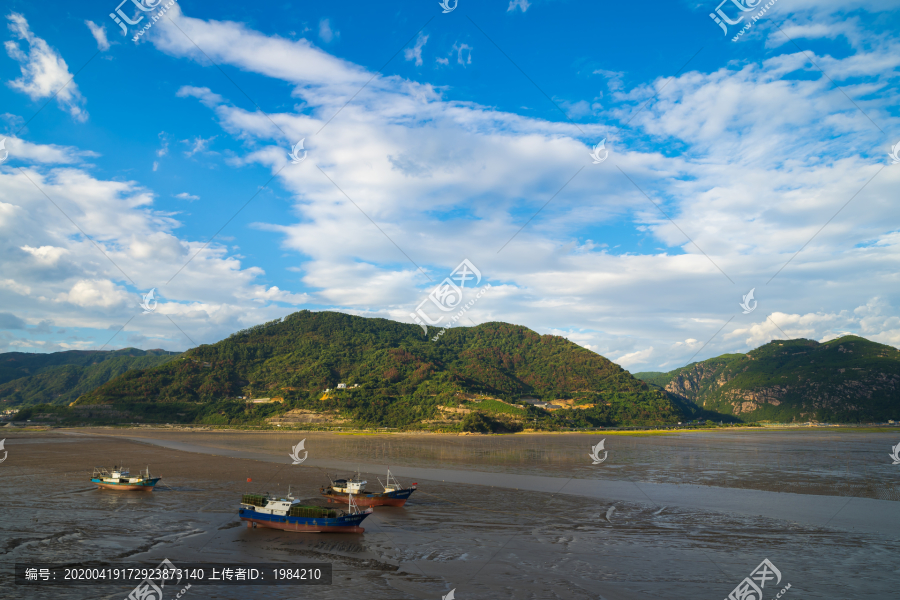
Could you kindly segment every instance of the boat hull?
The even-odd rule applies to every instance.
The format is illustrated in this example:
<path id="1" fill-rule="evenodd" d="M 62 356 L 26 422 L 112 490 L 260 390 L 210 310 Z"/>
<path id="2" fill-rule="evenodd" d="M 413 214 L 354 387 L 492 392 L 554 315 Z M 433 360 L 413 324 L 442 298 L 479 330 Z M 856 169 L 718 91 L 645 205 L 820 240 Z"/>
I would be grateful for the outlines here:
<path id="1" fill-rule="evenodd" d="M 404 506 L 411 495 L 415 488 L 409 488 L 392 492 L 354 494 L 354 502 L 361 507 L 389 506 L 400 507 Z M 328 488 L 321 491 L 321 493 L 329 502 L 337 504 L 348 504 L 348 494 Z"/>
<path id="2" fill-rule="evenodd" d="M 111 489 L 125 491 L 139 491 L 152 492 L 156 484 L 162 478 L 154 478 L 142 483 L 124 483 L 106 482 L 99 479 L 92 478 L 91 482 L 102 489 Z"/>
<path id="3" fill-rule="evenodd" d="M 357 514 L 334 518 L 314 518 L 285 516 L 268 514 L 241 508 L 239 512 L 240 519 L 246 522 L 248 528 L 259 527 L 278 529 L 286 531 L 315 533 L 316 532 L 341 533 L 364 533 L 364 528 L 359 524 L 372 512 L 368 511 Z"/>

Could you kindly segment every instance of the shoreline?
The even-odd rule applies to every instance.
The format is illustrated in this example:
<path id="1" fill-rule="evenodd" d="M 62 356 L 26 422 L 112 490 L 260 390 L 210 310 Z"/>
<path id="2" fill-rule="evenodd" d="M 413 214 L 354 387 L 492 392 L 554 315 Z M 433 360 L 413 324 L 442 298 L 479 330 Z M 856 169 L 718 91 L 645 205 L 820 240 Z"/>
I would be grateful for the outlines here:
<path id="1" fill-rule="evenodd" d="M 8 423 L 0 426 L 0 430 L 11 432 L 87 430 L 98 429 L 148 431 L 223 432 L 269 434 L 294 433 L 315 433 L 339 435 L 374 436 L 429 436 L 478 437 L 546 435 L 602 435 L 647 436 L 702 433 L 789 431 L 794 432 L 813 431 L 817 432 L 832 431 L 859 433 L 900 433 L 900 424 L 886 425 L 830 425 L 824 426 L 792 425 L 692 428 L 638 429 L 586 429 L 563 431 L 526 430 L 517 432 L 497 433 L 453 432 L 422 430 L 408 430 L 400 431 L 361 429 L 315 429 L 296 427 L 260 428 L 243 428 L 239 426 L 217 426 L 198 424 L 149 424 L 145 425 L 129 424 L 72 426 L 46 424 L 18 425 Z"/>

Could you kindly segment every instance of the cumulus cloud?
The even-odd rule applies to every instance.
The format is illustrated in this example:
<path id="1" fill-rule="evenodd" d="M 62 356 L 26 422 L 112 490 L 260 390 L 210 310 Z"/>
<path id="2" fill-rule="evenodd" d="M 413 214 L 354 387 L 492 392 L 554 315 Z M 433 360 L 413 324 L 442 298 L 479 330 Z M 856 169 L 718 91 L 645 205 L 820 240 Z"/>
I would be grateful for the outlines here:
<path id="1" fill-rule="evenodd" d="M 262 286 L 255 280 L 266 273 L 258 267 L 246 267 L 222 245 L 180 238 L 174 234 L 180 225 L 176 220 L 152 209 L 154 195 L 135 182 L 95 179 L 83 166 L 39 166 L 0 172 L 0 304 L 14 318 L 4 318 L 8 336 L 0 336 L 0 351 L 12 349 L 53 350 L 101 347 L 127 322 L 128 332 L 114 338 L 109 347 L 121 347 L 129 342 L 126 333 L 140 331 L 147 346 L 180 350 L 194 345 L 163 315 L 168 315 L 196 342 L 214 342 L 236 330 L 290 313 L 307 300 L 306 296 L 272 286 Z M 38 330 L 23 324 L 45 322 L 85 332 L 79 339 L 42 340 L 28 337 Z M 143 296 L 153 287 L 160 301 L 156 312 L 145 315 L 139 305 Z M 88 237 L 84 238 L 72 224 L 73 220 Z M 38 187 L 54 200 L 56 207 L 42 194 Z"/>
<path id="2" fill-rule="evenodd" d="M 184 192 L 173 195 L 174 197 L 182 200 L 192 201 L 199 200 L 201 197 Z"/>
<path id="3" fill-rule="evenodd" d="M 529 8 L 531 4 L 526 0 L 510 0 L 507 12 L 511 12 L 518 8 L 524 13 Z"/>
<path id="4" fill-rule="evenodd" d="M 26 19 L 21 14 L 11 13 L 7 18 L 9 22 L 8 26 L 18 39 L 28 45 L 24 50 L 17 42 L 10 40 L 3 44 L 9 56 L 20 63 L 21 77 L 9 82 L 9 86 L 26 94 L 33 100 L 49 97 L 56 93 L 56 102 L 77 121 L 83 122 L 87 120 L 88 114 L 83 107 L 85 102 L 72 78 L 64 59 L 42 39 L 33 34 Z"/>
<path id="5" fill-rule="evenodd" d="M 57 265 L 62 257 L 70 252 L 65 248 L 50 246 L 43 246 L 35 248 L 24 244 L 20 249 L 31 255 L 37 261 L 43 265 Z"/>
<path id="6" fill-rule="evenodd" d="M 473 322 L 508 321 L 559 334 L 638 370 L 667 369 L 726 352 L 743 351 L 782 334 L 822 339 L 851 330 L 886 343 L 900 343 L 897 309 L 885 300 L 893 289 L 900 250 L 900 209 L 893 200 L 900 172 L 885 167 L 884 141 L 852 104 L 791 48 L 705 72 L 691 70 L 628 87 L 619 72 L 605 72 L 604 124 L 552 122 L 445 98 L 445 91 L 428 83 L 381 75 L 327 53 L 309 42 L 266 35 L 241 24 L 184 17 L 177 5 L 167 14 L 218 63 L 290 84 L 302 110 L 271 111 L 268 118 L 207 88 L 185 87 L 178 94 L 207 106 L 223 131 L 247 148 L 233 163 L 268 167 L 292 197 L 296 219 L 252 225 L 271 232 L 286 252 L 297 253 L 305 294 L 258 283 L 263 269 L 247 266 L 226 247 L 213 244 L 193 260 L 157 309 L 201 339 L 302 303 L 336 307 L 349 313 L 410 321 L 409 312 L 464 258 L 469 258 L 494 286 L 465 316 Z M 154 196 L 135 182 L 94 181 L 80 170 L 41 170 L 34 175 L 52 188 L 124 271 L 142 273 L 137 285 L 144 292 L 169 275 L 161 265 L 183 265 L 203 244 L 174 236 L 177 223 L 150 211 Z M 3 275 L 51 302 L 81 281 L 106 280 L 126 285 L 102 254 L 51 218 L 48 236 L 23 226 L 33 209 L 16 195 L 0 196 L 0 223 L 10 223 L 19 240 L 6 253 L 30 269 L 28 276 Z M 835 78 L 872 77 L 859 104 L 884 126 L 895 123 L 889 92 L 897 57 L 894 40 L 885 37 L 840 58 L 820 58 Z M 156 24 L 151 42 L 161 51 L 180 59 L 205 60 L 179 30 L 164 20 Z M 292 143 L 306 137 L 311 159 L 293 169 L 285 152 L 285 134 Z M 65 314 L 65 326 L 115 310 L 94 306 Z M 607 137 L 611 160 L 593 166 L 589 144 Z M 22 247 L 71 250 L 44 264 Z M 744 316 L 737 303 L 754 286 L 759 309 Z M 154 324 L 159 313 L 134 324 L 148 337 L 164 335 Z M 85 207 L 66 187 L 71 180 L 98 206 Z M 569 107 L 594 111 L 596 99 L 571 98 Z M 457 44 L 450 58 L 469 65 L 470 50 Z M 820 227 L 856 194 L 852 203 L 824 229 Z M 314 137 L 327 122 L 328 144 Z M 3 301 L 19 296 L 0 285 Z M 366 92 L 346 103 L 367 82 Z"/>
<path id="7" fill-rule="evenodd" d="M 69 302 L 78 306 L 88 308 L 94 307 L 107 308 L 117 307 L 128 303 L 129 296 L 126 290 L 107 280 L 82 280 L 75 283 L 68 292 L 59 295 L 58 300 L 62 302 Z"/>
<path id="8" fill-rule="evenodd" d="M 609 112 L 643 140 L 630 146 L 615 125 L 582 124 L 589 139 L 607 138 L 612 158 L 602 165 L 590 165 L 589 148 L 573 125 L 528 118 L 471 103 L 448 101 L 431 85 L 374 74 L 309 45 L 264 35 L 239 24 L 200 20 L 177 14 L 173 18 L 218 61 L 293 84 L 305 111 L 270 114 L 271 120 L 203 92 L 194 94 L 213 110 L 223 130 L 251 146 L 240 164 L 260 163 L 276 171 L 287 162 L 280 127 L 292 138 L 310 138 L 343 106 L 339 116 L 327 125 L 331 142 L 310 152 L 329 178 L 290 168 L 278 174 L 302 217 L 296 223 L 256 224 L 281 236 L 283 247 L 303 254 L 303 282 L 315 291 L 313 301 L 353 313 L 409 320 L 410 309 L 465 256 L 497 283 L 467 316 L 475 322 L 502 320 L 563 333 L 595 351 L 638 366 L 674 368 L 680 362 L 740 350 L 780 333 L 767 316 L 791 335 L 827 336 L 836 325 L 809 315 L 839 314 L 865 302 L 855 291 L 889 288 L 900 242 L 887 223 L 900 221 L 890 190 L 900 181 L 896 172 L 883 170 L 854 201 L 866 209 L 841 212 L 769 285 L 765 284 L 885 162 L 858 150 L 878 137 L 850 103 L 823 78 L 810 77 L 804 58 L 789 52 L 704 73 L 693 70 L 626 89 L 620 72 L 607 72 Z M 868 47 L 831 65 L 836 73 L 849 73 L 853 65 L 873 57 L 881 73 L 891 73 L 893 42 Z M 603 241 L 603 226 L 630 223 L 636 239 L 648 241 L 642 250 L 616 251 Z M 194 58 L 197 53 L 177 30 L 163 23 L 154 44 L 173 56 Z M 867 109 L 890 122 L 889 97 L 873 92 Z M 738 302 L 754 286 L 761 309 L 741 316 Z M 891 337 L 889 306 L 867 335 Z M 468 46 L 454 46 L 457 62 L 469 63 Z M 365 95 L 343 105 L 371 78 Z M 585 101 L 572 99 L 570 106 L 586 112 Z M 684 147 L 670 156 L 654 148 Z M 661 203 L 673 223 L 643 194 Z"/>

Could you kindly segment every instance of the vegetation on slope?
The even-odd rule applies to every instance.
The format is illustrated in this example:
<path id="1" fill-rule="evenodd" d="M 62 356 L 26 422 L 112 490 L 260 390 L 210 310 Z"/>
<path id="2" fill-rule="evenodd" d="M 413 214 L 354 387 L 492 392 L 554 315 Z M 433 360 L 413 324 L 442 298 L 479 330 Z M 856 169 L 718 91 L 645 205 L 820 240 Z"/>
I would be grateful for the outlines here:
<path id="1" fill-rule="evenodd" d="M 512 403 L 525 394 L 547 400 L 566 398 L 596 405 L 591 409 L 558 411 L 552 415 L 528 405 L 521 420 L 564 426 L 673 423 L 682 415 L 663 392 L 651 388 L 605 358 L 558 336 L 542 336 L 524 327 L 497 322 L 449 330 L 435 343 L 416 326 L 380 319 L 361 318 L 340 313 L 300 311 L 280 320 L 241 331 L 218 343 L 194 348 L 170 363 L 150 369 L 130 371 L 79 398 L 77 405 L 164 403 L 216 405 L 234 403 L 236 398 L 283 397 L 282 409 L 299 408 L 333 412 L 362 425 L 409 427 L 440 416 L 439 406 L 459 406 L 465 395 L 482 394 Z M 349 389 L 336 390 L 337 383 L 348 383 Z M 239 424 L 243 416 L 232 417 Z"/>
<path id="2" fill-rule="evenodd" d="M 67 405 L 83 394 L 132 369 L 145 369 L 169 362 L 179 354 L 162 350 L 141 350 L 129 348 L 115 351 L 70 351 L 45 354 L 14 352 L 0 354 L 0 407 L 9 408 L 41 404 Z"/>
<path id="3" fill-rule="evenodd" d="M 893 347 L 870 341 L 858 336 L 849 335 L 824 343 L 803 339 L 771 342 L 746 354 L 727 354 L 665 373 L 637 373 L 646 382 L 662 386 L 667 390 L 701 406 L 706 410 L 748 421 L 764 420 L 782 422 L 815 420 L 822 422 L 861 422 L 900 419 L 900 351 Z"/>

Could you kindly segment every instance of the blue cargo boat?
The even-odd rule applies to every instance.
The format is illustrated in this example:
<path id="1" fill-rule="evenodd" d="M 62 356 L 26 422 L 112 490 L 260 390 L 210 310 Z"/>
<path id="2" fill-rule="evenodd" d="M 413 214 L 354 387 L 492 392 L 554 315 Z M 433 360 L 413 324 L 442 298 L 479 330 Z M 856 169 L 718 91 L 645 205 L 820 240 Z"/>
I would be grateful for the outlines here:
<path id="1" fill-rule="evenodd" d="M 290 496 L 280 499 L 270 498 L 268 494 L 243 494 L 239 511 L 240 520 L 247 522 L 247 528 L 263 527 L 300 532 L 337 532 L 364 533 L 364 528 L 360 527 L 361 522 L 373 512 L 372 507 L 362 512 L 358 509 L 351 496 L 348 502 L 348 511 L 343 510 L 306 505 Z"/>

